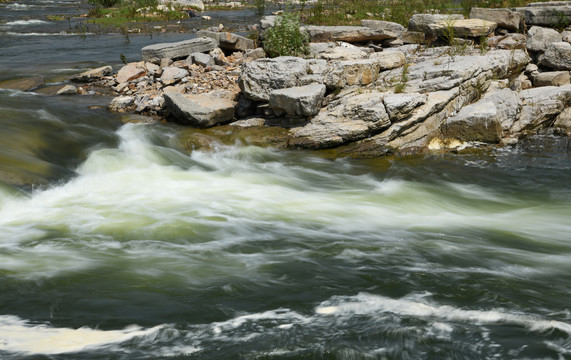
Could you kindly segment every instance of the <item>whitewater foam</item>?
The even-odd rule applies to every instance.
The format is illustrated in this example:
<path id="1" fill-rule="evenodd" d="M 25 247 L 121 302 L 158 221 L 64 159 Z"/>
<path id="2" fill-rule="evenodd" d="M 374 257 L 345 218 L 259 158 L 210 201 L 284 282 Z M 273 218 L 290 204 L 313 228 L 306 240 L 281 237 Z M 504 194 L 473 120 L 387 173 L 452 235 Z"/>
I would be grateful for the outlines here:
<path id="1" fill-rule="evenodd" d="M 11 315 L 0 315 L 0 351 L 30 354 L 47 354 L 52 355 L 88 351 L 98 348 L 121 343 L 137 338 L 153 336 L 165 326 L 157 326 L 148 329 L 144 329 L 138 326 L 131 326 L 121 330 L 100 330 L 84 327 L 76 329 L 66 328 L 58 328 L 45 324 L 34 324 Z"/>

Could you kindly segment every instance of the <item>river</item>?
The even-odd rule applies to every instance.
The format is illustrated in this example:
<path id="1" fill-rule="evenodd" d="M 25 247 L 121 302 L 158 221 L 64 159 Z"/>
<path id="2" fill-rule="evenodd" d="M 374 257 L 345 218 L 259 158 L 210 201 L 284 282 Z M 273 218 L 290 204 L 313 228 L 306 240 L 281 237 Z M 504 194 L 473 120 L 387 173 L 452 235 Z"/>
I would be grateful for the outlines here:
<path id="1" fill-rule="evenodd" d="M 86 96 L 58 97 L 0 89 L 0 359 L 540 359 L 571 359 L 571 160 L 569 139 L 544 136 L 524 140 L 516 147 L 469 154 L 428 154 L 415 157 L 360 160 L 328 158 L 314 153 L 277 150 L 240 143 L 206 152 L 184 150 L 178 126 L 123 124 L 120 116 L 105 111 L 106 98 Z M 180 40 L 189 34 L 164 33 L 130 36 L 127 42 L 124 34 L 67 33 L 72 22 L 47 20 L 45 14 L 78 14 L 86 5 L 79 1 L 27 0 L 0 4 L 0 79 L 39 74 L 55 84 L 84 69 L 106 63 L 120 67 L 120 53 L 136 61 L 140 47 L 154 42 Z"/>

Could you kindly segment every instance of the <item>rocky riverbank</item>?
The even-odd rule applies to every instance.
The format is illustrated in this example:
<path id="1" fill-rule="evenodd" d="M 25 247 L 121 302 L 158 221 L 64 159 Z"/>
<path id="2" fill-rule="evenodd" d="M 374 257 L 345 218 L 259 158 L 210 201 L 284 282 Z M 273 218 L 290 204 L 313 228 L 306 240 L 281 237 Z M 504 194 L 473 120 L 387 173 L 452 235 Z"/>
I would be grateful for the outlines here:
<path id="1" fill-rule="evenodd" d="M 571 17 L 571 1 L 530 4 L 526 8 L 504 9 L 472 9 L 469 20 L 457 15 L 420 14 L 412 16 L 408 30 L 398 24 L 374 20 L 364 20 L 361 26 L 306 26 L 305 30 L 311 38 L 311 54 L 306 58 L 290 57 L 266 58 L 263 50 L 255 47 L 255 42 L 235 34 L 201 30 L 194 39 L 177 43 L 158 44 L 141 49 L 142 61 L 128 64 L 112 75 L 108 67 L 77 76 L 76 81 L 89 84 L 80 88 L 101 87 L 109 89 L 117 95 L 108 107 L 113 111 L 141 113 L 199 128 L 227 126 L 237 132 L 255 129 L 256 143 L 281 147 L 301 149 L 336 149 L 339 154 L 350 156 L 375 156 L 393 153 L 415 153 L 429 150 L 512 145 L 528 135 L 544 132 L 571 136 L 571 28 L 557 30 L 549 27 L 561 23 L 562 16 Z M 215 136 L 201 134 L 199 141 L 191 141 L 193 148 L 216 142 Z M 273 25 L 276 17 L 265 17 L 260 25 L 262 31 Z M 77 91 L 71 86 L 66 93 Z"/>

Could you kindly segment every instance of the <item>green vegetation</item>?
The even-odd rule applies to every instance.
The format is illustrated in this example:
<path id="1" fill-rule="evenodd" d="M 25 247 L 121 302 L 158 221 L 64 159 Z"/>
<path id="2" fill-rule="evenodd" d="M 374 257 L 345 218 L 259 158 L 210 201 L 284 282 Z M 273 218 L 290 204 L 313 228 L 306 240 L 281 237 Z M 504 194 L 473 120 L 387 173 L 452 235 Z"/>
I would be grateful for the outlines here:
<path id="1" fill-rule="evenodd" d="M 408 69 L 410 65 L 407 61 L 403 66 L 400 81 L 395 87 L 394 89 L 394 93 L 402 93 L 404 90 L 406 86 L 409 79 L 408 76 Z"/>
<path id="2" fill-rule="evenodd" d="M 165 21 L 182 19 L 188 17 L 188 13 L 179 8 L 172 8 L 171 6 L 159 5 L 157 0 L 89 0 L 89 3 L 94 6 L 89 12 L 90 22 L 105 25 L 120 25 L 126 23 L 137 22 L 156 21 L 160 20 Z"/>
<path id="3" fill-rule="evenodd" d="M 498 8 L 505 7 L 525 6 L 531 0 L 412 0 L 318 0 L 317 3 L 302 12 L 302 19 L 304 23 L 320 25 L 359 25 L 362 19 L 374 19 L 390 21 L 399 23 L 406 27 L 411 16 L 415 14 L 424 13 L 461 13 L 468 15 L 472 7 Z"/>
<path id="4" fill-rule="evenodd" d="M 275 26 L 268 29 L 266 36 L 263 42 L 263 47 L 269 57 L 288 56 L 296 56 L 307 55 L 309 52 L 309 38 L 307 34 L 301 30 L 299 16 L 293 13 L 285 13 L 285 14 L 277 18 Z"/>

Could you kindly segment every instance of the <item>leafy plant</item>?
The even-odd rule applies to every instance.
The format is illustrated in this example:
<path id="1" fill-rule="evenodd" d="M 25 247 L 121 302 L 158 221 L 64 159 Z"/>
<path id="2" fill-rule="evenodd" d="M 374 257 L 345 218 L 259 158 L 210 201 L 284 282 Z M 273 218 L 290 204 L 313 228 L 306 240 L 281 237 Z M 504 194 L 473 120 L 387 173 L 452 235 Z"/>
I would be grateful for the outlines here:
<path id="1" fill-rule="evenodd" d="M 254 0 L 254 4 L 256 9 L 256 14 L 259 15 L 263 15 L 265 11 L 266 0 Z"/>
<path id="2" fill-rule="evenodd" d="M 408 69 L 410 64 L 407 61 L 403 66 L 400 81 L 395 87 L 394 90 L 395 93 L 402 93 L 404 90 L 406 86 L 409 79 L 408 76 Z"/>
<path id="3" fill-rule="evenodd" d="M 119 3 L 121 1 L 119 0 L 89 0 L 89 3 L 96 6 L 111 7 L 112 7 Z"/>
<path id="4" fill-rule="evenodd" d="M 263 43 L 263 47 L 269 57 L 288 56 L 296 56 L 307 55 L 309 52 L 309 35 L 301 29 L 300 24 L 299 16 L 292 13 L 287 13 L 278 17 L 274 26 L 269 28 Z"/>

